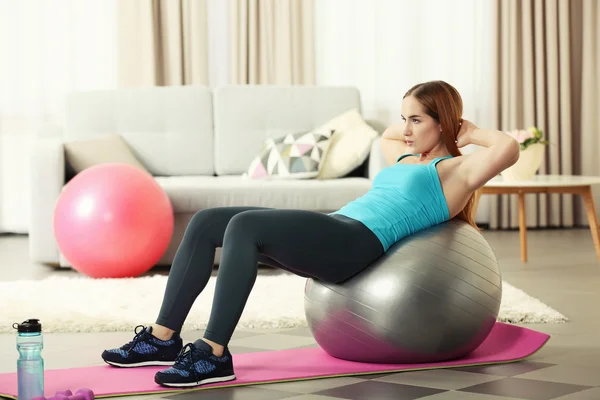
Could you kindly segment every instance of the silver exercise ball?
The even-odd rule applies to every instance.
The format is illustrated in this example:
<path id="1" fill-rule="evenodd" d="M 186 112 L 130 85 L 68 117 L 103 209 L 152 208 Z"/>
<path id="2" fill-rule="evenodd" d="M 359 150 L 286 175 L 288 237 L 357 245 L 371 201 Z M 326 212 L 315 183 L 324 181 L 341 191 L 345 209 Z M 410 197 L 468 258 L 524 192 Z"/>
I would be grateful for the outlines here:
<path id="1" fill-rule="evenodd" d="M 305 289 L 305 313 L 310 330 L 319 346 L 333 357 L 353 361 L 375 363 L 417 363 L 436 362 L 460 358 L 477 348 L 488 336 L 498 316 L 502 294 L 502 280 L 497 260 L 492 250 L 480 232 L 462 220 L 453 220 L 414 234 L 396 243 L 378 260 L 362 272 L 339 284 L 328 284 L 308 278 Z"/>

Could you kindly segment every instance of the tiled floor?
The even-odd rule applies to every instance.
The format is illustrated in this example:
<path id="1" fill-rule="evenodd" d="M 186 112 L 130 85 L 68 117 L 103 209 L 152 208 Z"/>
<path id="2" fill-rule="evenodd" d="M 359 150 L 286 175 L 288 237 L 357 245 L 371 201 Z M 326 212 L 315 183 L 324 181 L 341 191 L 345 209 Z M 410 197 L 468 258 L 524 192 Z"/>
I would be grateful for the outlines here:
<path id="1" fill-rule="evenodd" d="M 164 398 L 181 400 L 190 399 L 220 399 L 269 400 L 283 399 L 306 400 L 360 399 L 428 399 L 432 400 L 473 399 L 489 400 L 512 399 L 600 399 L 600 267 L 595 254 L 589 230 L 567 230 L 529 231 L 529 264 L 519 262 L 518 232 L 483 232 L 500 260 L 504 279 L 566 315 L 571 322 L 558 325 L 524 325 L 553 335 L 550 342 L 540 351 L 525 362 L 503 365 L 314 380 L 192 392 L 174 395 L 133 396 L 133 400 Z M 99 355 L 104 348 L 118 345 L 131 338 L 131 333 L 46 334 L 45 358 L 47 368 L 58 368 L 97 365 L 102 365 Z M 231 343 L 232 353 L 237 353 L 312 346 L 316 345 L 307 329 L 268 330 L 237 330 Z M 57 273 L 50 268 L 31 264 L 27 258 L 27 237 L 0 236 L 0 280 L 33 279 Z M 0 335 L 0 373 L 15 371 L 16 354 L 13 335 Z M 184 340 L 193 340 L 202 333 L 184 335 Z"/>

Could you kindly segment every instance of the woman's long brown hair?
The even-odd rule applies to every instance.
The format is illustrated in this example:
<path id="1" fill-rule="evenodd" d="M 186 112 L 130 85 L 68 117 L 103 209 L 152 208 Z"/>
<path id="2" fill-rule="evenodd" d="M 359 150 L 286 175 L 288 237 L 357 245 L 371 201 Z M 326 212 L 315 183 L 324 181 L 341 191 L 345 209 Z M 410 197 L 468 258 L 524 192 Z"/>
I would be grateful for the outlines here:
<path id="1" fill-rule="evenodd" d="M 426 113 L 434 119 L 441 125 L 442 133 L 442 141 L 446 148 L 452 156 L 458 156 L 462 155 L 456 143 L 456 139 L 461 127 L 460 124 L 462 120 L 463 104 L 461 96 L 455 88 L 449 84 L 443 81 L 431 81 L 423 83 L 417 84 L 407 91 L 403 97 L 412 96 L 418 100 L 426 109 Z M 474 217 L 475 210 L 474 207 L 475 196 L 472 194 L 463 209 L 456 217 L 467 222 L 473 227 L 478 228 L 475 222 Z"/>

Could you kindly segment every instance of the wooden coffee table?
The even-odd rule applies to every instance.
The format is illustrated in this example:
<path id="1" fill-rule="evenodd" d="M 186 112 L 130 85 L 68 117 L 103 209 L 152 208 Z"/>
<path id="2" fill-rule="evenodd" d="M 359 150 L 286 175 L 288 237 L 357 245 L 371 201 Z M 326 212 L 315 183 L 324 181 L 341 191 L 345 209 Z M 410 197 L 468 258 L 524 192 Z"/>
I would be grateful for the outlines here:
<path id="1" fill-rule="evenodd" d="M 583 199 L 592 236 L 598 260 L 600 261 L 600 235 L 592 191 L 592 185 L 600 184 L 600 177 L 590 176 L 546 175 L 537 175 L 529 181 L 506 182 L 501 178 L 495 178 L 488 183 L 476 193 L 474 209 L 476 210 L 481 196 L 488 194 L 517 194 L 519 197 L 519 226 L 520 236 L 521 258 L 522 262 L 527 262 L 527 239 L 526 234 L 527 228 L 526 224 L 525 195 L 536 193 L 559 194 L 572 194 L 581 195 Z"/>

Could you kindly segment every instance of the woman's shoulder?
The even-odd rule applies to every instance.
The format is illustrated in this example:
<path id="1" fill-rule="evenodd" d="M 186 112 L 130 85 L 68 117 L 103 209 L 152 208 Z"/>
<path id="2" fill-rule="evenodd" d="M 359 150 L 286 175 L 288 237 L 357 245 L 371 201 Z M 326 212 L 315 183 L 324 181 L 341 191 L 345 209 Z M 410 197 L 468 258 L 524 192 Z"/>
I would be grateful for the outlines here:
<path id="1" fill-rule="evenodd" d="M 449 180 L 454 182 L 452 183 L 457 183 L 456 180 L 461 176 L 460 171 L 460 167 L 463 162 L 465 158 L 462 154 L 458 156 L 451 156 L 441 160 L 436 163 L 436 168 L 439 176 L 442 181 Z"/>

